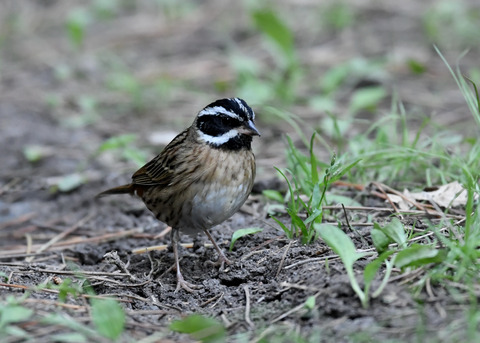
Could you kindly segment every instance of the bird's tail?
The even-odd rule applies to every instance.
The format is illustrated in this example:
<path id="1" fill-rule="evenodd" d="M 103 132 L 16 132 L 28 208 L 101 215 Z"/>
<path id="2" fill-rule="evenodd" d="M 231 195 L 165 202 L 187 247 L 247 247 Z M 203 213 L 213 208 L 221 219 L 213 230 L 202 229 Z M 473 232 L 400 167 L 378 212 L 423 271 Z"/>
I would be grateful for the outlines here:
<path id="1" fill-rule="evenodd" d="M 103 196 L 118 194 L 134 194 L 135 189 L 133 184 L 128 184 L 124 185 L 109 189 L 100 193 L 96 195 L 96 198 L 105 197 Z"/>

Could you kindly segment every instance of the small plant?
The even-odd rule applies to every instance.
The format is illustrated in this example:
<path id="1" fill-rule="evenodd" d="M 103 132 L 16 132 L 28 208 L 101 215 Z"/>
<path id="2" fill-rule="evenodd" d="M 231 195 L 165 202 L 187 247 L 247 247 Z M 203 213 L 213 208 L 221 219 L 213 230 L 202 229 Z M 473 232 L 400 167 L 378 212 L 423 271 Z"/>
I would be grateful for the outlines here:
<path id="1" fill-rule="evenodd" d="M 371 253 L 359 252 L 358 253 L 351 239 L 340 229 L 332 225 L 318 224 L 314 226 L 319 235 L 336 254 L 338 254 L 345 267 L 352 288 L 360 299 L 363 307 L 368 307 L 369 291 L 371 283 L 374 279 L 381 265 L 394 251 L 388 252 L 381 255 L 376 259 L 368 264 L 364 271 L 364 290 L 362 290 L 356 279 L 353 268 L 354 264 L 357 260 L 366 256 L 371 255 Z M 392 265 L 388 263 L 389 271 L 384 275 L 384 280 L 388 280 Z M 380 293 L 386 283 L 385 281 L 376 293 L 376 295 Z"/>
<path id="2" fill-rule="evenodd" d="M 221 323 L 214 319 L 197 314 L 193 314 L 184 318 L 184 319 L 175 321 L 170 325 L 170 329 L 177 332 L 190 334 L 190 335 L 194 340 L 199 341 L 206 343 L 223 342 L 225 341 L 226 334 L 226 330 Z"/>
<path id="3" fill-rule="evenodd" d="M 66 24 L 67 34 L 70 41 L 72 45 L 75 49 L 79 49 L 83 44 L 85 33 L 86 27 L 91 23 L 93 19 L 91 13 L 87 9 L 83 8 L 74 8 L 69 14 L 67 18 Z"/>
<path id="4" fill-rule="evenodd" d="M 445 257 L 445 250 L 435 248 L 433 245 L 419 244 L 413 243 L 409 245 L 408 244 L 407 236 L 403 225 L 398 218 L 393 218 L 391 222 L 382 227 L 378 223 L 374 223 L 374 227 L 371 232 L 371 236 L 376 249 L 380 254 L 388 251 L 397 253 L 395 257 L 395 266 L 399 268 L 413 267 L 417 267 L 432 263 L 442 262 Z M 396 247 L 388 247 L 391 243 L 396 243 Z"/>
<path id="5" fill-rule="evenodd" d="M 90 339 L 95 341 L 107 338 L 113 340 L 117 339 L 123 332 L 125 324 L 125 314 L 122 308 L 116 300 L 108 298 L 103 298 L 97 297 L 88 283 L 82 278 L 82 284 L 78 283 L 67 277 L 58 285 L 50 283 L 39 285 L 37 290 L 47 289 L 55 289 L 59 291 L 58 297 L 61 302 L 65 302 L 69 296 L 76 298 L 86 295 L 89 300 L 91 307 L 92 322 L 96 329 L 93 329 L 86 325 L 80 323 L 75 319 L 65 314 L 54 313 L 48 314 L 40 314 L 24 306 L 24 301 L 30 297 L 30 291 L 20 298 L 8 297 L 5 302 L 0 302 L 0 338 L 6 335 L 24 339 L 31 339 L 31 335 L 17 324 L 29 320 L 44 324 L 55 325 L 71 330 L 71 331 L 52 336 L 51 341 L 67 341 L 84 342 Z"/>
<path id="6" fill-rule="evenodd" d="M 23 148 L 23 154 L 26 159 L 31 163 L 34 164 L 42 160 L 48 153 L 44 150 L 47 150 L 41 146 L 37 145 L 28 145 Z"/>
<path id="7" fill-rule="evenodd" d="M 349 109 L 352 114 L 354 114 L 362 110 L 366 110 L 374 112 L 380 101 L 386 97 L 387 93 L 384 87 L 380 86 L 376 86 L 374 87 L 367 87 L 359 89 L 355 91 L 351 98 L 350 103 Z"/>
<path id="8" fill-rule="evenodd" d="M 325 169 L 323 176 L 319 174 L 318 167 L 321 163 L 317 159 L 314 149 L 315 132 L 310 139 L 309 150 L 309 156 L 303 155 L 293 144 L 290 138 L 287 137 L 289 145 L 288 153 L 289 167 L 288 172 L 292 178 L 292 182 L 281 169 L 276 168 L 286 181 L 288 186 L 288 205 L 286 210 L 291 219 L 291 223 L 290 228 L 278 219 L 274 217 L 273 218 L 280 226 L 285 233 L 287 237 L 291 239 L 300 235 L 302 243 L 306 244 L 312 242 L 315 238 L 315 233 L 314 224 L 322 223 L 323 213 L 322 206 L 326 200 L 326 192 L 330 185 L 339 179 L 359 162 L 358 160 L 346 166 L 342 166 L 337 160 L 335 154 L 333 155 L 329 165 Z M 299 215 L 300 211 L 305 211 L 307 215 L 306 219 L 302 220 Z M 303 195 L 307 197 L 308 201 L 302 199 Z"/>
<path id="9" fill-rule="evenodd" d="M 64 280 L 58 285 L 48 284 L 47 287 L 59 290 L 59 300 L 65 302 L 68 296 L 77 297 L 83 294 L 89 295 L 89 300 L 91 307 L 91 311 L 92 321 L 98 333 L 104 337 L 114 340 L 122 334 L 125 324 L 125 314 L 122 308 L 116 300 L 108 298 L 98 298 L 89 283 L 80 273 L 79 276 L 84 281 L 80 284 L 75 282 L 69 278 Z M 77 331 L 87 333 L 87 335 L 93 335 L 92 331 L 86 328 L 66 317 L 62 316 L 51 316 L 48 320 L 52 322 L 69 327 L 72 325 L 77 328 Z"/>
<path id="10" fill-rule="evenodd" d="M 359 259 L 372 254 L 373 253 L 357 252 L 353 242 L 342 230 L 332 225 L 320 224 L 314 225 L 319 235 L 336 254 L 338 254 L 346 270 L 351 285 L 361 302 L 363 307 L 368 307 L 371 285 L 383 263 L 386 265 L 386 270 L 384 275 L 382 281 L 376 291 L 372 293 L 372 297 L 377 297 L 382 291 L 389 279 L 393 266 L 403 269 L 410 267 L 418 267 L 433 263 L 439 263 L 445 260 L 446 254 L 444 250 L 438 249 L 432 246 L 417 244 L 412 244 L 407 247 L 407 241 L 404 228 L 400 221 L 396 218 L 393 218 L 392 222 L 383 227 L 376 224 L 372 236 L 377 247 L 378 242 L 381 242 L 381 251 L 378 257 L 369 263 L 365 268 L 363 273 L 364 289 L 362 290 L 354 274 L 354 263 Z M 389 249 L 385 248 L 385 242 L 391 240 L 397 242 L 397 247 Z"/>
<path id="11" fill-rule="evenodd" d="M 6 303 L 1 304 L 0 309 L 0 337 L 11 336 L 17 337 L 19 339 L 26 339 L 31 338 L 29 334 L 24 330 L 15 324 L 29 320 L 33 315 L 33 310 L 26 308 L 21 305 L 23 298 L 16 299 L 11 296 L 7 298 Z"/>
<path id="12" fill-rule="evenodd" d="M 114 14 L 118 12 L 120 7 L 119 2 L 106 0 L 97 0 L 89 2 L 88 6 L 79 6 L 74 8 L 68 13 L 65 24 L 67 36 L 72 46 L 75 50 L 79 50 L 82 48 L 88 26 L 97 21 L 110 19 L 114 17 Z"/>
<path id="13" fill-rule="evenodd" d="M 84 289 L 82 287 L 79 283 L 75 283 L 71 278 L 66 278 L 59 284 L 58 285 L 50 283 L 46 285 L 46 287 L 51 289 L 55 289 L 59 291 L 58 296 L 58 297 L 61 302 L 65 302 L 67 298 L 69 295 L 75 298 L 79 296 L 80 294 L 84 293 Z"/>
<path id="14" fill-rule="evenodd" d="M 275 64 L 275 68 L 264 68 L 254 59 L 238 54 L 233 55 L 231 62 L 234 68 L 237 72 L 237 77 L 236 92 L 242 97 L 249 98 L 252 103 L 263 103 L 273 99 L 284 102 L 289 103 L 293 102 L 297 97 L 297 85 L 302 71 L 299 64 L 296 52 L 293 33 L 284 20 L 270 7 L 263 7 L 261 8 L 255 8 L 250 11 L 251 20 L 256 29 L 261 33 L 264 38 L 268 48 L 272 51 L 271 55 Z"/>
<path id="15" fill-rule="evenodd" d="M 402 223 L 397 218 L 393 218 L 392 221 L 383 227 L 378 224 L 379 223 L 374 223 L 374 226 L 371 232 L 371 236 L 375 247 L 379 253 L 381 253 L 387 250 L 389 244 L 393 243 L 397 243 L 400 248 L 405 248 L 407 243 L 407 238 Z"/>
<path id="16" fill-rule="evenodd" d="M 58 178 L 54 184 L 50 187 L 49 191 L 53 194 L 58 192 L 65 193 L 71 192 L 81 186 L 87 182 L 87 178 L 81 173 L 76 172 L 64 175 Z"/>
<path id="17" fill-rule="evenodd" d="M 112 151 L 119 154 L 123 158 L 128 161 L 133 161 L 136 165 L 141 166 L 145 164 L 147 157 L 145 152 L 137 148 L 133 143 L 137 139 L 137 135 L 133 134 L 122 134 L 120 135 L 111 137 L 102 143 L 96 152 L 96 156 L 108 151 Z"/>

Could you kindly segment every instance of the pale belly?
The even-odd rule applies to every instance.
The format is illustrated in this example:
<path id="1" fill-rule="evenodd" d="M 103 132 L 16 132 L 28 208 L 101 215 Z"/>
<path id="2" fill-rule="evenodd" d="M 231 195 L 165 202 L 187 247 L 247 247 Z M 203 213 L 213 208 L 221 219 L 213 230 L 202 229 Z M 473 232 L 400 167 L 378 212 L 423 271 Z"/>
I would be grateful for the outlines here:
<path id="1" fill-rule="evenodd" d="M 182 207 L 182 214 L 177 227 L 184 233 L 191 234 L 198 232 L 204 229 L 208 229 L 223 222 L 239 210 L 247 198 L 251 190 L 248 185 L 237 185 L 233 187 L 219 187 L 208 191 L 198 192 L 191 201 L 186 201 Z"/>

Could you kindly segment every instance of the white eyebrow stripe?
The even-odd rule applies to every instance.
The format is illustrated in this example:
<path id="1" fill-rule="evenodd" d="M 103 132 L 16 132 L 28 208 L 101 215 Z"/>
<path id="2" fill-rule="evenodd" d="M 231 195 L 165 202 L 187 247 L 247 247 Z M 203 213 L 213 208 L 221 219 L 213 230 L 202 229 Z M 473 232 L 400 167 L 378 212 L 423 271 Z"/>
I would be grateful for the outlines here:
<path id="1" fill-rule="evenodd" d="M 199 137 L 206 142 L 209 143 L 219 146 L 227 142 L 232 138 L 237 136 L 239 134 L 237 130 L 233 129 L 229 131 L 220 136 L 217 137 L 206 134 L 201 131 L 198 132 Z"/>
<path id="2" fill-rule="evenodd" d="M 231 100 L 235 101 L 239 106 L 243 112 L 247 114 L 247 117 L 250 117 L 250 113 L 242 102 L 239 98 L 231 98 Z M 255 114 L 253 110 L 251 110 L 251 119 L 254 120 L 255 118 Z"/>
<path id="3" fill-rule="evenodd" d="M 240 119 L 241 121 L 241 118 L 235 113 L 229 111 L 224 108 L 225 107 L 219 106 L 216 106 L 212 107 L 208 107 L 204 109 L 198 113 L 198 117 L 200 117 L 206 115 L 215 115 L 221 113 L 233 118 Z"/>
<path id="4" fill-rule="evenodd" d="M 235 101 L 242 110 L 243 111 L 246 113 L 248 113 L 247 109 L 245 107 L 242 102 L 241 102 L 239 98 L 232 98 L 231 100 Z"/>

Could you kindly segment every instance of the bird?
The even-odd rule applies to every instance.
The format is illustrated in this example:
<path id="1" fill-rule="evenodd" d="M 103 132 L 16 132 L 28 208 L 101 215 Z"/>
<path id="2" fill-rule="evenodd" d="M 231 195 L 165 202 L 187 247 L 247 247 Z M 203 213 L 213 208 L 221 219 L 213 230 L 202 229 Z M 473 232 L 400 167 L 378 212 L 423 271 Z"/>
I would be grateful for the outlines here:
<path id="1" fill-rule="evenodd" d="M 261 136 L 255 125 L 255 113 L 243 99 L 235 97 L 216 100 L 199 111 L 191 125 L 179 134 L 155 157 L 133 174 L 131 183 L 103 191 L 97 197 L 115 194 L 128 194 L 140 197 L 146 206 L 158 220 L 171 227 L 171 243 L 173 248 L 177 281 L 176 292 L 182 289 L 191 293 L 200 286 L 186 281 L 181 273 L 178 246 L 180 232 L 192 235 L 203 231 L 211 241 L 219 256 L 216 263 L 222 270 L 225 263 L 232 264 L 217 244 L 209 232 L 211 228 L 222 223 L 236 213 L 245 202 L 253 187 L 256 171 L 255 157 L 251 147 L 253 136 Z"/>

